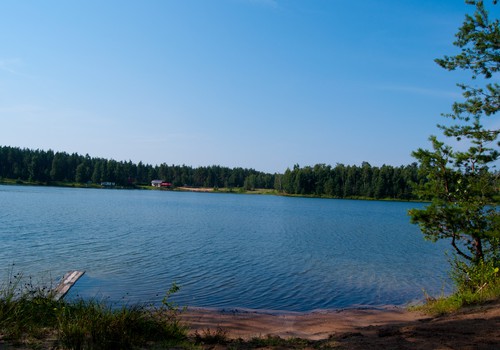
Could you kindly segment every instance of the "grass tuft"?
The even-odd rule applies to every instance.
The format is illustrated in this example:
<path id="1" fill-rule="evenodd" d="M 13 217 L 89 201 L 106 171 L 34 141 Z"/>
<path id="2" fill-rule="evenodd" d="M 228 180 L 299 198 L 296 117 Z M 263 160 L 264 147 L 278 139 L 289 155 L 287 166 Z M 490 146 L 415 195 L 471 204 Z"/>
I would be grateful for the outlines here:
<path id="1" fill-rule="evenodd" d="M 425 304 L 411 307 L 410 310 L 420 311 L 435 316 L 439 316 L 455 312 L 465 307 L 475 305 L 480 305 L 488 303 L 492 301 L 500 299 L 500 279 L 496 278 L 484 283 L 477 288 L 471 289 L 465 289 L 461 288 L 450 296 L 442 296 L 435 298 L 426 295 L 426 300 Z"/>
<path id="2" fill-rule="evenodd" d="M 209 328 L 203 330 L 201 335 L 197 330 L 194 334 L 196 344 L 208 344 L 212 345 L 219 344 L 227 344 L 228 340 L 227 331 L 220 327 L 217 327 L 216 330 L 212 330 Z"/>
<path id="3" fill-rule="evenodd" d="M 0 338 L 15 344 L 28 344 L 32 347 L 36 347 L 37 339 L 45 339 L 55 334 L 54 347 L 60 346 L 66 349 L 131 349 L 145 346 L 152 343 L 173 345 L 180 344 L 187 339 L 187 327 L 180 323 L 178 316 L 180 309 L 168 300 L 169 295 L 179 289 L 174 285 L 167 293 L 160 307 L 149 307 L 138 305 L 119 308 L 113 308 L 105 303 L 94 300 L 79 300 L 67 303 L 63 300 L 55 301 L 50 288 L 36 288 L 30 283 L 24 283 L 23 276 L 10 274 L 8 282 L 0 288 Z"/>

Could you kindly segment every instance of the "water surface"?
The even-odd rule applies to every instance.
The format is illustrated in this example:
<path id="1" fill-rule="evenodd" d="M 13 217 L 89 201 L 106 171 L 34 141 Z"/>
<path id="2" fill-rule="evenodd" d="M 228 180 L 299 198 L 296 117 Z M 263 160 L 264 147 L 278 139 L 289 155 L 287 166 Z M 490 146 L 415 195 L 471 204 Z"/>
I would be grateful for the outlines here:
<path id="1" fill-rule="evenodd" d="M 407 210 L 420 204 L 411 203 L 297 198 L 270 196 L 195 193 L 158 191 L 80 189 L 42 187 L 0 186 L 0 263 L 3 280 L 14 262 L 14 269 L 41 279 L 59 279 L 68 269 L 86 270 L 85 275 L 70 292 L 69 297 L 99 297 L 115 302 L 159 302 L 174 280 L 182 288 L 173 298 L 181 305 L 224 308 L 234 307 L 296 311 L 364 306 L 403 305 L 422 298 L 424 289 L 430 293 L 439 293 L 445 284 L 448 265 L 444 253 L 448 247 L 446 242 L 430 243 L 425 241 L 417 227 L 409 223 Z"/>

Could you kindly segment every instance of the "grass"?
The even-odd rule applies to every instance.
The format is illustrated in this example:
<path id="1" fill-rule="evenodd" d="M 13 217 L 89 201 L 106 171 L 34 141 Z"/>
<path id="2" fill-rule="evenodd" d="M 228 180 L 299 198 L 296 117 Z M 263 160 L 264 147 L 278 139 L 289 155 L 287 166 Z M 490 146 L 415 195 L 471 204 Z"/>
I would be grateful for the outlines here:
<path id="1" fill-rule="evenodd" d="M 251 349 L 309 349 L 313 348 L 320 349 L 330 349 L 331 345 L 336 343 L 332 339 L 328 339 L 320 341 L 315 341 L 298 338 L 289 338 L 285 339 L 278 336 L 255 337 L 248 340 L 238 339 L 229 339 L 225 330 L 219 327 L 215 330 L 206 329 L 200 333 L 198 332 L 195 333 L 195 344 L 204 348 L 212 349 L 221 344 L 226 349 L 242 350 Z"/>
<path id="2" fill-rule="evenodd" d="M 207 329 L 200 332 L 196 331 L 194 335 L 196 344 L 207 344 L 211 345 L 218 344 L 226 344 L 230 341 L 227 336 L 227 331 L 220 327 L 217 327 L 216 330 Z"/>
<path id="3" fill-rule="evenodd" d="M 135 305 L 118 308 L 97 300 L 55 301 L 52 297 L 52 288 L 34 286 L 30 278 L 25 278 L 20 274 L 10 274 L 7 282 L 0 287 L 0 348 L 10 345 L 21 346 L 25 349 L 158 349 L 242 349 L 322 349 L 339 348 L 335 338 L 313 341 L 297 338 L 286 339 L 274 336 L 256 337 L 249 340 L 230 339 L 223 328 L 207 329 L 188 337 L 188 327 L 181 323 L 179 316 L 181 310 L 168 298 L 179 289 L 175 284 L 167 291 L 160 306 Z M 468 306 L 479 305 L 500 299 L 500 279 L 496 278 L 474 289 L 466 289 L 446 297 L 433 298 L 427 295 L 426 304 L 411 308 L 436 316 L 452 313 Z"/>
<path id="4" fill-rule="evenodd" d="M 246 341 L 241 339 L 229 339 L 226 330 L 219 327 L 214 330 L 207 329 L 188 337 L 188 328 L 180 322 L 179 314 L 181 310 L 169 300 L 170 295 L 179 289 L 175 284 L 167 292 L 160 307 L 138 305 L 115 308 L 98 300 L 54 301 L 51 288 L 38 288 L 20 274 L 10 274 L 8 282 L 0 287 L 0 348 L 43 349 L 73 349 L 77 350 L 92 349 L 102 350 L 115 349 L 209 349 L 218 348 L 222 349 L 279 349 L 330 348 L 331 340 L 326 343 L 295 338 L 285 339 L 273 336 L 256 337 Z"/>
<path id="5" fill-rule="evenodd" d="M 477 288 L 460 290 L 448 296 L 433 297 L 426 295 L 426 301 L 423 305 L 413 306 L 409 310 L 420 311 L 433 316 L 438 316 L 452 313 L 469 306 L 482 305 L 500 299 L 500 278 L 496 278 L 487 283 L 483 284 Z"/>
<path id="6" fill-rule="evenodd" d="M 186 332 L 183 326 L 175 319 L 161 317 L 157 309 L 147 309 L 141 306 L 123 307 L 119 309 L 114 309 L 104 304 L 92 300 L 90 301 L 81 301 L 61 307 L 55 310 L 57 317 L 57 328 L 59 341 L 65 348 L 80 349 L 98 347 L 104 349 L 124 349 L 142 346 L 151 342 L 156 343 L 168 343 L 175 344 L 186 339 Z"/>
<path id="7" fill-rule="evenodd" d="M 40 347 L 50 339 L 50 348 L 75 349 L 130 349 L 157 346 L 179 346 L 185 343 L 187 339 L 187 328 L 179 320 L 178 315 L 180 311 L 175 305 L 168 301 L 170 294 L 178 289 L 175 285 L 167 292 L 161 306 L 157 307 L 136 305 L 119 308 L 114 308 L 107 304 L 94 300 L 81 300 L 70 302 L 53 300 L 51 289 L 34 287 L 29 280 L 27 283 L 21 274 L 15 275 L 11 274 L 8 281 L 0 290 L 0 339 L 16 345 L 29 345 L 33 348 Z"/>

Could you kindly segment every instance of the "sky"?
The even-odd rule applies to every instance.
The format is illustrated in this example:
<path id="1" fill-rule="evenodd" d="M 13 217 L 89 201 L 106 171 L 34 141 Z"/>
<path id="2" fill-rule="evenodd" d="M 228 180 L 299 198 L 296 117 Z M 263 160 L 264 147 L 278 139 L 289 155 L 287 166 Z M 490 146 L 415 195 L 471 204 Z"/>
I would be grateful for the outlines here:
<path id="1" fill-rule="evenodd" d="M 428 136 L 440 133 L 435 124 L 446 122 L 440 114 L 449 112 L 452 103 L 461 98 L 456 83 L 467 81 L 467 74 L 442 70 L 433 59 L 458 53 L 453 45 L 454 35 L 466 15 L 474 10 L 461 0 L 168 0 L 72 0 L 3 0 L 0 6 L 0 145 L 74 153 L 137 163 L 200 166 L 216 165 L 249 168 L 271 173 L 282 172 L 296 165 L 334 164 L 359 165 L 365 160 L 374 166 L 388 165 L 399 166 L 415 162 L 410 153 L 420 147 L 429 148 Z M 487 3 L 487 8 L 497 17 L 499 9 Z"/>

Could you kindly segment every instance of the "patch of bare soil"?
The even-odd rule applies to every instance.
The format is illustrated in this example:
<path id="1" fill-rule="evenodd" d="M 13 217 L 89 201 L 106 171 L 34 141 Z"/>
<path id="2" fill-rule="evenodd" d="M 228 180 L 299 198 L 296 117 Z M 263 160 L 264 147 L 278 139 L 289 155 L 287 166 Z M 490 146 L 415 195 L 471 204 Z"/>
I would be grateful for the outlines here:
<path id="1" fill-rule="evenodd" d="M 438 317 L 431 317 L 418 313 L 395 308 L 380 310 L 351 310 L 314 312 L 305 314 L 299 313 L 261 313 L 248 310 L 189 310 L 182 318 L 190 325 L 192 332 L 205 333 L 209 330 L 214 333 L 218 328 L 224 330 L 227 338 L 248 340 L 255 337 L 276 336 L 283 338 L 301 338 L 310 340 L 310 348 L 360 349 L 500 349 L 500 302 L 463 310 L 454 314 Z M 235 346 L 230 344 L 214 346 L 217 350 Z"/>
<path id="2" fill-rule="evenodd" d="M 207 188 L 189 187 L 177 187 L 176 189 L 181 191 L 196 192 L 214 192 L 214 189 L 212 188 Z"/>

